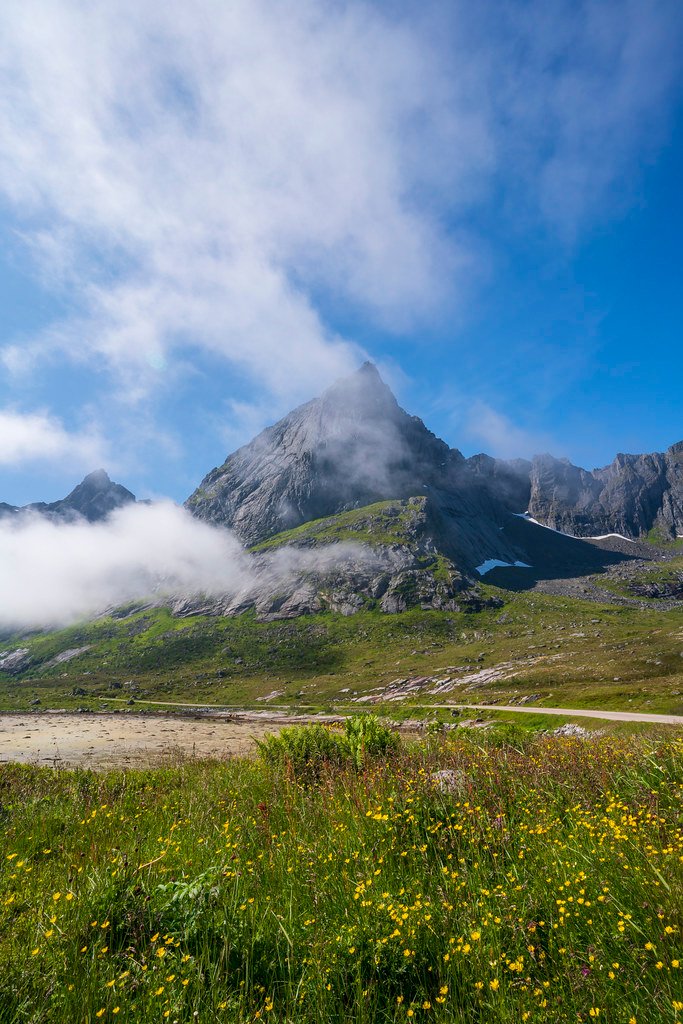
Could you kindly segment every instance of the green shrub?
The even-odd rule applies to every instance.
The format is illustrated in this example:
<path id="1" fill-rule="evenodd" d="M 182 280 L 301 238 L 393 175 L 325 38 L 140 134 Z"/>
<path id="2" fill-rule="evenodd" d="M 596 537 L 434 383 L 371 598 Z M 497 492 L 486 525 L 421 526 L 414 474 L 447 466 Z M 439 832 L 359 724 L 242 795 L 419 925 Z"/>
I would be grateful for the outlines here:
<path id="1" fill-rule="evenodd" d="M 381 724 L 375 714 L 365 716 L 356 716 L 346 719 L 344 736 L 350 757 L 356 767 L 360 768 L 368 760 L 387 756 L 399 747 L 399 736 L 386 726 Z"/>
<path id="2" fill-rule="evenodd" d="M 385 757 L 398 748 L 399 737 L 372 715 L 353 717 L 346 719 L 343 734 L 318 724 L 283 728 L 278 735 L 268 735 L 257 743 L 260 755 L 268 765 L 289 769 L 298 777 L 319 777 L 321 771 L 325 765 L 362 767 L 369 760 Z"/>
<path id="3" fill-rule="evenodd" d="M 267 734 L 263 740 L 257 742 L 259 752 L 266 764 L 282 769 L 289 768 L 296 777 L 318 777 L 324 765 L 342 766 L 347 759 L 342 736 L 319 724 L 311 725 L 286 727 L 277 735 Z"/>

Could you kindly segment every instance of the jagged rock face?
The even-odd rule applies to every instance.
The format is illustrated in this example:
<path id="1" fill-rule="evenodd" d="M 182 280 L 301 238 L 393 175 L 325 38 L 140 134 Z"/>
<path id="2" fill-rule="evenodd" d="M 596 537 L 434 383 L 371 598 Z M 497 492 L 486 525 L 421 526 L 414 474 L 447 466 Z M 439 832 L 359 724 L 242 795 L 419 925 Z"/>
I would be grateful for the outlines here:
<path id="1" fill-rule="evenodd" d="M 467 459 L 467 465 L 474 479 L 490 494 L 512 512 L 521 513 L 528 509 L 531 490 L 530 482 L 532 463 L 524 459 L 504 460 L 493 458 L 485 454 L 479 454 Z"/>
<path id="2" fill-rule="evenodd" d="M 411 417 L 401 409 L 373 366 L 367 363 L 359 372 L 329 388 L 322 396 L 298 408 L 228 458 L 225 463 L 208 474 L 185 504 L 198 518 L 231 527 L 247 545 L 295 526 L 349 508 L 364 506 L 380 500 L 426 493 L 465 462 L 462 456 L 433 435 L 417 417 Z"/>
<path id="3" fill-rule="evenodd" d="M 383 500 L 423 495 L 429 498 L 434 530 L 441 550 L 459 566 L 469 571 L 486 558 L 495 557 L 514 562 L 525 555 L 509 545 L 500 529 L 508 512 L 526 509 L 529 475 L 524 463 L 508 464 L 482 456 L 468 461 L 429 431 L 421 421 L 402 410 L 372 364 L 365 364 L 358 372 L 334 385 L 324 395 L 298 408 L 228 458 L 222 466 L 210 472 L 185 505 L 197 517 L 233 529 L 245 544 L 252 545 L 299 524 Z"/>
<path id="4" fill-rule="evenodd" d="M 89 474 L 67 497 L 51 503 L 39 502 L 20 507 L 0 503 L 0 516 L 14 516 L 29 512 L 38 513 L 49 518 L 65 521 L 78 521 L 84 519 L 91 523 L 103 520 L 114 510 L 136 501 L 135 495 L 119 484 L 112 482 L 105 470 L 98 470 Z"/>
<path id="5" fill-rule="evenodd" d="M 664 538 L 672 538 L 683 533 L 683 441 L 661 453 L 638 455 L 619 454 L 609 466 L 590 472 L 574 466 L 566 460 L 558 460 L 548 455 L 536 457 L 532 462 L 529 513 L 544 524 L 579 537 L 595 536 L 614 532 L 637 539 L 654 528 Z"/>

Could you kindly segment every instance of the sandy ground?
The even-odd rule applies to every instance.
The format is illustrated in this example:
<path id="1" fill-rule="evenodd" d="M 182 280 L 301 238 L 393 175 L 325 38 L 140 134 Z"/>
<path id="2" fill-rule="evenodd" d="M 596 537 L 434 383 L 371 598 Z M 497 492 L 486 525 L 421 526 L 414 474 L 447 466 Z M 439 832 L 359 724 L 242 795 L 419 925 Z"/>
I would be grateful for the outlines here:
<path id="1" fill-rule="evenodd" d="M 250 752 L 254 747 L 254 738 L 260 738 L 267 732 L 277 732 L 280 726 L 274 721 L 235 721 L 224 718 L 189 718 L 127 714 L 10 714 L 0 715 L 0 762 L 15 761 L 59 767 L 81 766 L 99 768 L 145 766 L 175 756 L 224 758 Z"/>

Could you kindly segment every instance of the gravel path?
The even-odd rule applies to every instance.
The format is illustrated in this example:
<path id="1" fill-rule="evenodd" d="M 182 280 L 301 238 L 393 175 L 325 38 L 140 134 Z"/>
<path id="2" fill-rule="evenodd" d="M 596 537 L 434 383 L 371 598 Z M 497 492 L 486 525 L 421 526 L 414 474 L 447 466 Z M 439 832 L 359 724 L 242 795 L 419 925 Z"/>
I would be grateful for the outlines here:
<path id="1" fill-rule="evenodd" d="M 601 710 L 558 708 L 531 706 L 476 704 L 439 705 L 450 708 L 516 712 L 591 718 L 618 721 L 683 726 L 683 715 Z"/>

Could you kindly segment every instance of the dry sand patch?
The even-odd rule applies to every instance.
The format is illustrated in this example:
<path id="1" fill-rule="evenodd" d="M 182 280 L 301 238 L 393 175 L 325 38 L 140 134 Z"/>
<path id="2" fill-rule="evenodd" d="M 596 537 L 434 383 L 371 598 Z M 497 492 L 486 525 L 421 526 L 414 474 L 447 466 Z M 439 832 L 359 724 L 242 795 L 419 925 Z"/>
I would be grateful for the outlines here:
<path id="1" fill-rule="evenodd" d="M 65 713 L 41 714 L 25 713 L 0 715 L 0 763 L 11 761 L 63 767 L 78 766 L 100 768 L 123 767 L 140 767 L 172 756 L 225 758 L 248 753 L 254 749 L 255 741 L 267 732 L 277 731 L 282 723 L 267 721 L 235 721 L 228 718 L 174 717 L 155 715 L 88 713 L 72 714 Z"/>

